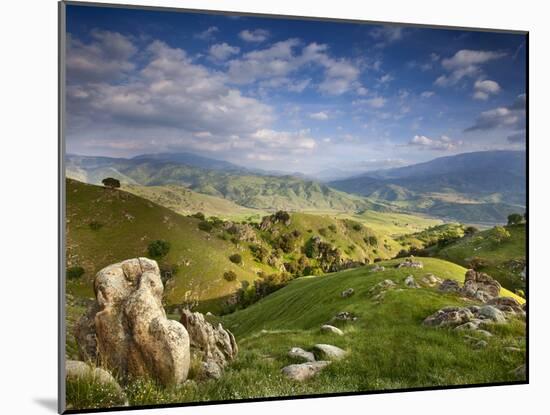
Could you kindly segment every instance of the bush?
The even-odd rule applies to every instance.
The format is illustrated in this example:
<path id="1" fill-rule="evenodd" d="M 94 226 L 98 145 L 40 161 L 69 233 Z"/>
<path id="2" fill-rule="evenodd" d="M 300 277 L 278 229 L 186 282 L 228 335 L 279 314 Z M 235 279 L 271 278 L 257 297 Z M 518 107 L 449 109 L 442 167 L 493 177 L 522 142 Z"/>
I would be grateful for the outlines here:
<path id="1" fill-rule="evenodd" d="M 260 262 L 264 262 L 269 253 L 267 249 L 261 245 L 257 244 L 251 244 L 250 247 L 251 252 L 254 257 Z"/>
<path id="2" fill-rule="evenodd" d="M 192 215 L 191 216 L 198 219 L 203 220 L 205 220 L 205 216 L 202 212 L 198 212 Z"/>
<path id="3" fill-rule="evenodd" d="M 376 246 L 378 245 L 378 241 L 376 237 L 377 236 L 368 236 L 364 238 L 365 243 L 371 246 Z"/>
<path id="4" fill-rule="evenodd" d="M 321 228 L 319 229 L 318 230 L 319 234 L 324 237 L 327 237 L 328 233 L 326 228 Z"/>
<path id="5" fill-rule="evenodd" d="M 114 178 L 110 177 L 109 177 L 102 180 L 102 183 L 105 187 L 114 189 L 115 188 L 120 188 L 120 181 Z"/>
<path id="6" fill-rule="evenodd" d="M 468 263 L 468 267 L 477 271 L 478 271 L 483 267 L 487 265 L 485 260 L 481 258 L 476 256 L 476 257 L 471 258 L 469 262 Z"/>
<path id="7" fill-rule="evenodd" d="M 162 240 L 153 240 L 148 246 L 148 255 L 154 258 L 161 258 L 167 255 L 170 249 L 170 243 L 166 241 Z"/>
<path id="8" fill-rule="evenodd" d="M 213 226 L 210 222 L 206 221 L 202 221 L 198 223 L 198 228 L 203 231 L 208 232 L 209 232 L 212 230 Z"/>
<path id="9" fill-rule="evenodd" d="M 242 262 L 242 258 L 240 254 L 233 254 L 229 256 L 229 260 L 234 263 L 237 264 L 241 264 Z"/>
<path id="10" fill-rule="evenodd" d="M 508 220 L 507 224 L 510 225 L 514 225 L 519 224 L 523 222 L 523 218 L 521 214 L 515 213 L 508 215 Z"/>
<path id="11" fill-rule="evenodd" d="M 226 281 L 231 282 L 236 280 L 237 278 L 237 274 L 233 271 L 229 270 L 229 271 L 224 272 L 223 276 Z"/>
<path id="12" fill-rule="evenodd" d="M 77 279 L 79 279 L 85 272 L 84 268 L 80 266 L 75 266 L 68 268 L 66 271 L 67 278 L 72 280 Z"/>
<path id="13" fill-rule="evenodd" d="M 89 226 L 91 229 L 92 230 L 96 231 L 102 228 L 103 226 L 103 224 L 102 223 L 98 221 L 93 220 L 89 222 Z"/>
<path id="14" fill-rule="evenodd" d="M 360 231 L 362 229 L 362 225 L 358 223 L 353 223 L 352 228 L 355 231 Z"/>
<path id="15" fill-rule="evenodd" d="M 469 226 L 465 228 L 464 232 L 464 236 L 471 236 L 479 232 L 479 229 L 473 226 Z"/>
<path id="16" fill-rule="evenodd" d="M 500 243 L 504 241 L 510 239 L 511 235 L 504 227 L 500 226 L 495 226 L 492 230 L 490 234 L 490 238 L 493 242 L 498 243 Z"/>
<path id="17" fill-rule="evenodd" d="M 336 232 L 337 230 L 336 226 L 334 224 L 330 224 L 328 227 L 332 232 Z"/>

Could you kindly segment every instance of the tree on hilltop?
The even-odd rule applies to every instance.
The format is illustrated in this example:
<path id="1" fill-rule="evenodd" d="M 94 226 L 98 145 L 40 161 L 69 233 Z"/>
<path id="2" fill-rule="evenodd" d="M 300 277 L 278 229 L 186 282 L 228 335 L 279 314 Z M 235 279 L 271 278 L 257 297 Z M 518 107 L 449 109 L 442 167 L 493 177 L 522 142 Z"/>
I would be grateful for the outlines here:
<path id="1" fill-rule="evenodd" d="M 119 180 L 116 179 L 111 177 L 108 177 L 104 179 L 103 178 L 102 183 L 105 187 L 113 189 L 116 188 L 120 188 L 121 185 Z"/>

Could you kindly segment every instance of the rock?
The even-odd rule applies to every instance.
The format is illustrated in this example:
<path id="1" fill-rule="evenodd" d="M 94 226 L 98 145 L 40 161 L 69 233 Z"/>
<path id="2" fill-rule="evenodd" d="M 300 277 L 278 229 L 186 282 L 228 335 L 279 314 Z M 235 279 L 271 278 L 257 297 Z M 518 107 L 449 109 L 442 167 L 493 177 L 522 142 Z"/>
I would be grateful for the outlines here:
<path id="1" fill-rule="evenodd" d="M 513 353 L 522 352 L 521 348 L 509 346 L 504 348 L 504 351 Z"/>
<path id="2" fill-rule="evenodd" d="M 328 360 L 339 360 L 343 358 L 347 353 L 346 351 L 336 346 L 331 345 L 327 344 L 316 344 L 313 348 L 320 356 L 325 358 Z"/>
<path id="3" fill-rule="evenodd" d="M 322 332 L 325 333 L 337 334 L 336 335 L 342 336 L 344 335 L 343 331 L 338 328 L 331 325 L 326 324 L 321 326 L 320 331 Z"/>
<path id="4" fill-rule="evenodd" d="M 299 364 L 294 364 L 287 366 L 282 369 L 282 374 L 290 379 L 298 381 L 302 381 L 312 377 L 319 373 L 323 369 L 331 363 L 328 361 L 317 361 L 315 362 L 310 362 Z"/>
<path id="5" fill-rule="evenodd" d="M 498 297 L 502 286 L 495 280 L 487 274 L 470 269 L 466 272 L 464 284 L 461 291 L 465 296 L 477 299 L 483 302 L 486 302 L 495 297 Z"/>
<path id="6" fill-rule="evenodd" d="M 441 284 L 442 280 L 438 277 L 433 274 L 427 274 L 422 278 L 421 282 L 426 285 L 430 287 L 433 287 L 439 284 Z"/>
<path id="7" fill-rule="evenodd" d="M 341 293 L 341 297 L 343 298 L 347 298 L 353 295 L 354 293 L 354 289 L 352 288 L 348 288 Z"/>
<path id="8" fill-rule="evenodd" d="M 477 333 L 483 336 L 488 338 L 493 336 L 493 334 L 486 330 L 480 329 L 476 330 L 475 333 Z"/>
<path id="9" fill-rule="evenodd" d="M 332 318 L 330 322 L 344 321 L 346 322 L 351 321 L 355 321 L 357 320 L 357 316 L 356 316 L 352 313 L 345 311 L 343 311 L 338 313 Z"/>
<path id="10" fill-rule="evenodd" d="M 288 353 L 287 355 L 292 359 L 303 360 L 307 362 L 313 362 L 315 361 L 315 357 L 313 353 L 311 352 L 306 351 L 301 348 L 297 347 L 292 347 Z"/>
<path id="11" fill-rule="evenodd" d="M 145 258 L 135 258 L 108 266 L 97 273 L 94 280 L 95 301 L 76 326 L 75 333 L 81 358 L 95 362 L 115 372 L 122 378 L 148 376 L 155 379 L 164 385 L 183 383 L 187 377 L 190 361 L 190 346 L 188 333 L 183 325 L 175 321 L 167 319 L 162 303 L 163 286 L 158 266 L 155 261 Z M 95 340 L 96 348 L 91 349 Z"/>
<path id="12" fill-rule="evenodd" d="M 455 330 L 476 330 L 478 329 L 480 320 L 475 321 L 477 322 L 471 321 L 467 322 L 456 327 L 455 326 Z"/>
<path id="13" fill-rule="evenodd" d="M 439 290 L 443 292 L 458 292 L 460 289 L 459 283 L 455 280 L 447 279 L 443 281 L 439 287 Z"/>
<path id="14" fill-rule="evenodd" d="M 422 269 L 423 267 L 423 263 L 419 261 L 415 261 L 411 258 L 408 258 L 403 262 L 398 265 L 397 268 L 405 268 L 403 267 L 409 268 L 413 268 Z"/>
<path id="15" fill-rule="evenodd" d="M 515 298 L 509 297 L 495 297 L 488 300 L 486 304 L 494 306 L 500 310 L 506 313 L 513 314 L 524 314 L 524 310 L 519 302 Z"/>
<path id="16" fill-rule="evenodd" d="M 128 406 L 128 401 L 126 396 L 122 389 L 111 373 L 104 369 L 92 366 L 82 361 L 66 360 L 65 365 L 66 380 L 92 380 L 92 381 L 106 386 L 112 389 L 116 396 L 118 402 L 124 406 Z"/>
<path id="17" fill-rule="evenodd" d="M 385 271 L 385 267 L 384 266 L 376 265 L 369 271 L 374 272 L 380 272 Z"/>
<path id="18" fill-rule="evenodd" d="M 487 305 L 480 308 L 478 313 L 480 317 L 487 319 L 489 319 L 497 323 L 502 323 L 506 322 L 506 318 L 503 312 L 499 310 L 499 309 L 495 307 L 490 305 Z"/>
<path id="19" fill-rule="evenodd" d="M 231 361 L 237 356 L 238 350 L 237 344 L 233 335 L 229 330 L 224 329 L 221 323 L 216 327 L 207 321 L 202 313 L 188 311 L 183 309 L 180 321 L 189 333 L 191 347 L 201 352 L 203 361 L 213 361 L 221 368 Z"/>
<path id="20" fill-rule="evenodd" d="M 479 341 L 475 343 L 474 347 L 478 349 L 485 348 L 489 345 L 488 344 L 487 341 L 483 340 L 479 340 Z"/>
<path id="21" fill-rule="evenodd" d="M 420 287 L 415 280 L 413 275 L 410 275 L 405 278 L 404 283 L 407 287 L 412 288 L 420 288 Z"/>
<path id="22" fill-rule="evenodd" d="M 215 361 L 211 360 L 209 360 L 201 362 L 202 374 L 207 378 L 216 379 L 220 379 L 223 373 L 222 369 Z"/>
<path id="23" fill-rule="evenodd" d="M 422 323 L 427 326 L 438 327 L 454 327 L 459 326 L 468 322 L 474 318 L 473 314 L 468 308 L 454 307 L 446 307 L 439 310 L 426 318 Z"/>

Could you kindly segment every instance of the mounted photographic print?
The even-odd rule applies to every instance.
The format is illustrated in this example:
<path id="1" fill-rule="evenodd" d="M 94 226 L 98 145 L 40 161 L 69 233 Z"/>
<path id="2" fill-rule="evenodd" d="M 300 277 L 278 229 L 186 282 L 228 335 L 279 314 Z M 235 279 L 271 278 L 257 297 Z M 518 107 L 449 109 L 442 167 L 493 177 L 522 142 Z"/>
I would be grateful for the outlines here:
<path id="1" fill-rule="evenodd" d="M 60 2 L 60 413 L 189 405 L 527 383 L 527 268 L 527 156 L 528 32 L 451 27 L 70 2 Z"/>

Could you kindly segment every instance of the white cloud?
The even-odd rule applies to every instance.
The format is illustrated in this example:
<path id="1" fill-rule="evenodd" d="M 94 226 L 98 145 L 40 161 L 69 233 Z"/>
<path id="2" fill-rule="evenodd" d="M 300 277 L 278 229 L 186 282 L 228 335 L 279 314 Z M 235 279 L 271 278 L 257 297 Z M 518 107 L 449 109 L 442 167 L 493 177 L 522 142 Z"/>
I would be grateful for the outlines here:
<path id="1" fill-rule="evenodd" d="M 479 115 L 474 124 L 465 130 L 465 132 L 479 131 L 497 129 L 522 130 L 525 128 L 526 118 L 526 112 L 525 108 L 526 104 L 526 95 L 521 93 L 511 105 L 504 107 L 498 107 L 483 112 Z"/>
<path id="2" fill-rule="evenodd" d="M 405 31 L 403 27 L 397 26 L 392 26 L 386 25 L 384 26 L 380 26 L 373 28 L 370 32 L 370 36 L 375 39 L 379 42 L 374 45 L 379 48 L 387 46 L 389 44 L 399 40 L 403 38 Z"/>
<path id="3" fill-rule="evenodd" d="M 490 80 L 477 80 L 474 84 L 474 93 L 473 95 L 474 99 L 483 100 L 487 100 L 490 95 L 494 95 L 499 93 L 501 89 L 498 83 L 494 81 Z"/>
<path id="4" fill-rule="evenodd" d="M 203 31 L 194 35 L 194 37 L 203 40 L 210 40 L 214 38 L 216 33 L 220 31 L 219 30 L 218 27 L 214 26 L 210 26 L 210 27 Z"/>
<path id="5" fill-rule="evenodd" d="M 309 136 L 310 132 L 309 129 L 304 129 L 297 132 L 277 131 L 269 129 L 261 129 L 252 134 L 251 137 L 257 142 L 268 148 L 283 148 L 289 151 L 296 153 L 304 152 L 304 150 L 313 150 L 316 146 L 316 141 Z"/>
<path id="6" fill-rule="evenodd" d="M 408 143 L 407 145 L 410 146 L 425 150 L 440 151 L 451 151 L 456 149 L 463 144 L 461 141 L 454 141 L 446 136 L 442 136 L 438 139 L 433 139 L 423 135 L 415 135 Z"/>
<path id="7" fill-rule="evenodd" d="M 316 120 L 320 120 L 320 121 L 329 119 L 329 116 L 327 112 L 325 111 L 319 111 L 321 112 L 311 113 L 309 114 L 309 118 Z"/>
<path id="8" fill-rule="evenodd" d="M 436 94 L 432 91 L 424 91 L 420 94 L 421 98 L 430 98 Z"/>
<path id="9" fill-rule="evenodd" d="M 373 108 L 380 108 L 384 107 L 387 101 L 385 98 L 377 96 L 378 97 L 375 97 L 368 99 L 365 100 L 365 103 Z"/>
<path id="10" fill-rule="evenodd" d="M 454 85 L 464 78 L 469 77 L 477 76 L 481 74 L 481 65 L 486 63 L 506 56 L 506 54 L 502 52 L 490 51 L 481 51 L 464 49 L 455 53 L 454 57 L 443 59 L 441 62 L 443 68 L 450 73 L 447 75 L 441 75 L 436 79 L 435 84 L 442 87 Z"/>
<path id="11" fill-rule="evenodd" d="M 257 29 L 253 30 L 244 30 L 239 33 L 239 37 L 243 40 L 247 42 L 259 43 L 264 41 L 268 38 L 269 34 L 270 33 L 266 30 L 260 29 Z"/>
<path id="12" fill-rule="evenodd" d="M 231 56 L 239 53 L 241 48 L 231 46 L 224 42 L 225 43 L 216 44 L 212 45 L 209 49 L 209 54 L 214 60 L 221 61 L 225 60 Z"/>
<path id="13" fill-rule="evenodd" d="M 394 81 L 394 77 L 389 74 L 386 74 L 379 78 L 379 82 L 382 83 L 387 83 L 392 81 L 393 79 Z"/>

